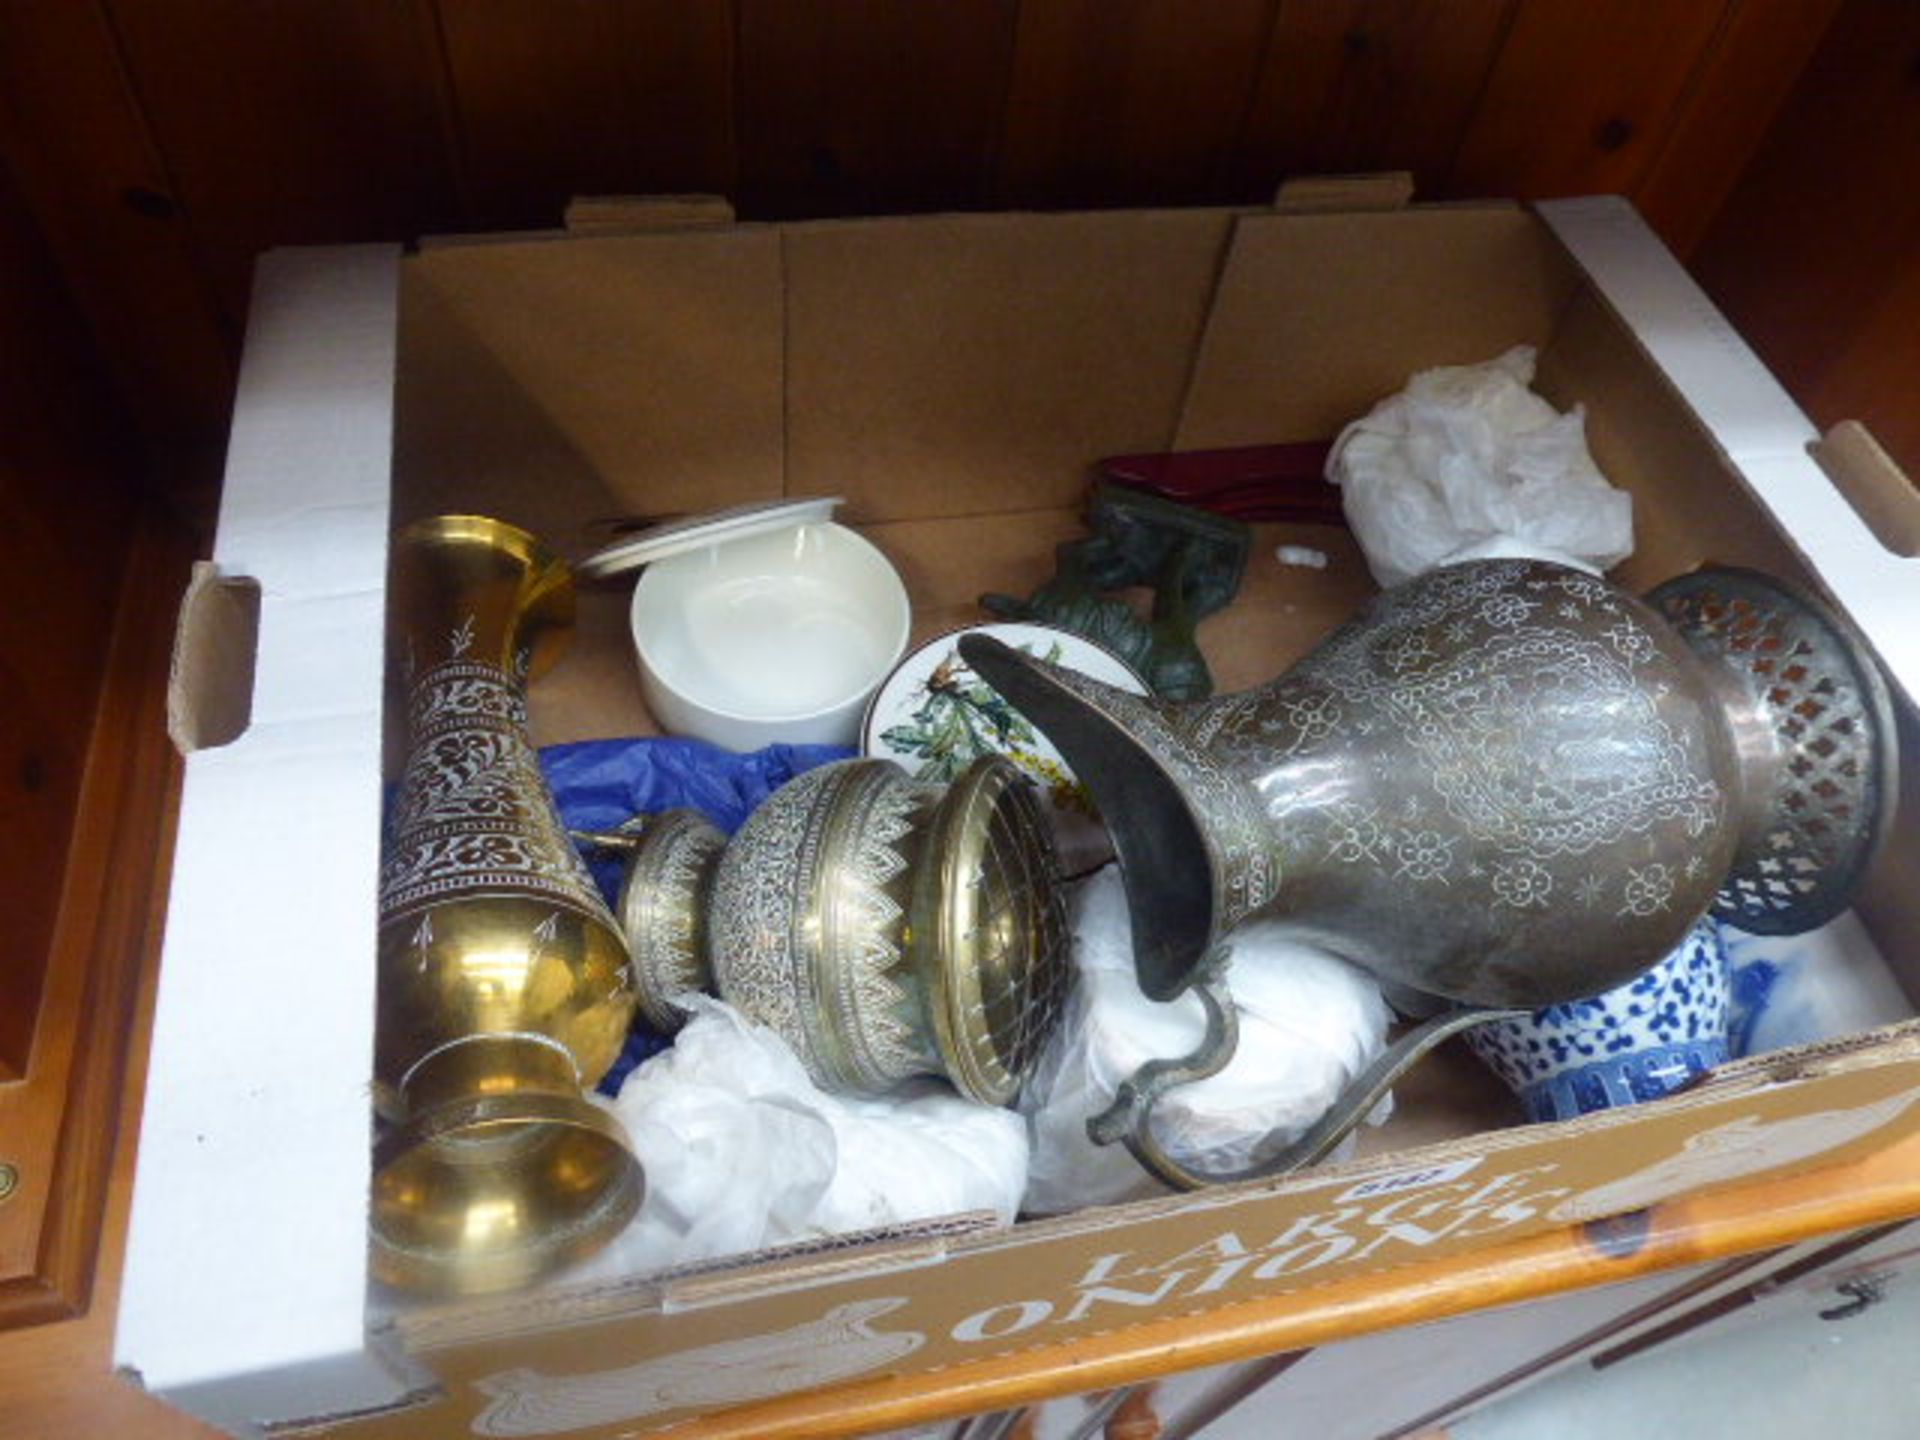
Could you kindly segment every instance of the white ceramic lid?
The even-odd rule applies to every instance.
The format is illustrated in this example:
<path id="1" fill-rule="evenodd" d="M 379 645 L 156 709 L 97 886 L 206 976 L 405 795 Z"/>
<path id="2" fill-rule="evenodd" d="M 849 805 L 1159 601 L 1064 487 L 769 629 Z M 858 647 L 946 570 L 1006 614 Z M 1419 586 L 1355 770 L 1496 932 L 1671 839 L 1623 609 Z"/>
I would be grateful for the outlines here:
<path id="1" fill-rule="evenodd" d="M 607 578 L 635 570 L 671 556 L 777 530 L 827 521 L 843 497 L 834 496 L 754 502 L 667 522 L 604 547 L 574 566 L 577 574 L 589 578 Z"/>

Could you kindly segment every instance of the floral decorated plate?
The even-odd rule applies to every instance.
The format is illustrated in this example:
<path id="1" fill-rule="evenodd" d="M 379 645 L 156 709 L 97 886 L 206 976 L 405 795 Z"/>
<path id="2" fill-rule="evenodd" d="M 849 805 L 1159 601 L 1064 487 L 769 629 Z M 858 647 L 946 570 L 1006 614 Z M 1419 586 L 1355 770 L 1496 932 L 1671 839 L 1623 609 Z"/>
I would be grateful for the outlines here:
<path id="1" fill-rule="evenodd" d="M 1024 623 L 993 623 L 947 633 L 910 652 L 880 685 L 865 713 L 861 737 L 862 755 L 894 760 L 919 779 L 951 783 L 982 754 L 1004 754 L 1038 784 L 1052 819 L 1063 868 L 1070 875 L 1099 863 L 1112 853 L 1090 798 L 1050 742 L 965 664 L 957 649 L 962 634 L 983 633 L 1017 649 L 1136 694 L 1147 694 L 1145 682 L 1120 658 L 1083 637 L 1055 627 Z"/>

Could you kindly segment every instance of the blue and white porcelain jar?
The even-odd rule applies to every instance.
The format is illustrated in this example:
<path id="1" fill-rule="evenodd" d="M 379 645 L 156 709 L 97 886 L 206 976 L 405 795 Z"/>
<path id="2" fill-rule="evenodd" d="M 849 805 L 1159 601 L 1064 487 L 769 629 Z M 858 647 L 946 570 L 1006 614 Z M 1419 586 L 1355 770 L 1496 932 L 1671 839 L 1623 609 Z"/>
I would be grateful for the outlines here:
<path id="1" fill-rule="evenodd" d="M 1729 971 L 1718 925 L 1710 918 L 1701 918 L 1676 950 L 1638 978 L 1593 998 L 1544 1007 L 1525 1019 L 1490 1022 L 1465 1033 L 1468 1046 L 1518 1095 L 1531 1121 L 1546 1122 L 1666 1096 L 1729 1058 Z"/>

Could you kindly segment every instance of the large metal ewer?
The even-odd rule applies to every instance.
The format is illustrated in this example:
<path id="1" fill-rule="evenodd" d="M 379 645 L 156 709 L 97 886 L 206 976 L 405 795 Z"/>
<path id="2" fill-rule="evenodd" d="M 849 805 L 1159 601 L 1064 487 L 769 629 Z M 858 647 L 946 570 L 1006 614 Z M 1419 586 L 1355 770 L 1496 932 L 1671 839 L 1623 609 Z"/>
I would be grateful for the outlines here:
<path id="1" fill-rule="evenodd" d="M 1441 1038 L 1489 1018 L 1603 993 L 1657 963 L 1710 908 L 1746 929 L 1782 934 L 1822 923 L 1844 906 L 1889 820 L 1896 744 L 1886 694 L 1870 656 L 1843 623 L 1807 598 L 1753 572 L 1709 569 L 1662 585 L 1644 602 L 1605 581 L 1559 565 L 1485 560 L 1445 568 L 1386 592 L 1283 676 L 1252 691 L 1187 706 L 1123 693 L 974 635 L 960 642 L 965 661 L 1043 731 L 1086 783 L 1110 827 L 1126 881 L 1139 984 L 1155 1000 L 1197 990 L 1209 1014 L 1209 1036 L 1192 1056 L 1148 1063 L 1089 1127 L 1100 1141 L 1124 1140 L 1147 1168 L 1178 1187 L 1284 1172 L 1322 1157 L 1402 1071 Z M 1226 974 L 1232 930 L 1249 917 L 1268 917 L 1371 971 L 1404 1010 L 1431 1017 L 1390 1049 L 1311 1132 L 1258 1167 L 1225 1175 L 1192 1170 L 1161 1149 L 1148 1122 L 1161 1093 L 1224 1067 L 1236 1041 Z"/>
<path id="2" fill-rule="evenodd" d="M 539 655 L 572 623 L 573 589 L 569 570 L 527 533 L 489 518 L 445 517 L 416 524 L 397 537 L 392 568 L 390 656 L 404 682 L 407 735 L 404 769 L 389 823 L 381 875 L 375 1105 L 384 1124 L 376 1142 L 371 1213 L 373 1271 L 388 1284 L 443 1293 L 474 1293 L 515 1287 L 598 1247 L 629 1221 L 642 1200 L 643 1176 L 618 1122 L 585 1095 L 618 1056 L 636 1004 L 625 942 L 560 823 L 526 732 L 525 685 Z"/>

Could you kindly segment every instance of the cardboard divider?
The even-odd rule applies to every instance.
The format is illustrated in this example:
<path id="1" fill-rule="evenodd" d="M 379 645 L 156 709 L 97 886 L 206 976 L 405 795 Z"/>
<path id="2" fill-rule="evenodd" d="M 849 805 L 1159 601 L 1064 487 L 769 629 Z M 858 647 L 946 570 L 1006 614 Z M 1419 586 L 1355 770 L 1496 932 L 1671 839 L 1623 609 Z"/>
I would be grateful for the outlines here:
<path id="1" fill-rule="evenodd" d="M 954 216 L 796 225 L 783 230 L 788 304 L 787 482 L 790 494 L 845 494 L 850 518 L 865 522 L 1065 507 L 1077 504 L 1090 465 L 1100 454 L 1169 447 L 1195 341 L 1204 322 L 1234 213 L 1199 209 L 1091 214 Z"/>
<path id="2" fill-rule="evenodd" d="M 514 1334 L 506 1301 L 477 1306 L 469 1315 L 403 1319 L 397 1328 L 446 1382 L 449 1417 L 484 1434 L 647 1434 L 762 1396 L 777 1366 L 817 1384 L 857 1377 L 878 1387 L 892 1374 L 946 1369 L 1092 1341 L 1120 1347 L 1217 1308 L 1224 1336 L 1289 1290 L 1311 1311 L 1316 1295 L 1371 1268 L 1378 1273 L 1511 1246 L 1554 1228 L 1631 1210 L 1639 1221 L 1585 1229 L 1587 1263 L 1626 1262 L 1659 1235 L 1662 1251 L 1684 1249 L 1669 1227 L 1688 1212 L 1691 1192 L 1752 1165 L 1799 1168 L 1857 1163 L 1916 1109 L 1906 1065 L 1916 1054 L 1911 1033 L 1883 1035 L 1879 1063 L 1813 1058 L 1795 1078 L 1696 1092 L 1641 1111 L 1609 1111 L 1564 1125 L 1511 1130 L 1423 1150 L 1419 1165 L 1373 1160 L 1272 1182 L 1089 1212 L 956 1242 L 941 1263 L 919 1270 L 880 1269 L 825 1277 L 742 1271 L 737 1301 L 671 1313 L 645 1304 L 587 1326 L 537 1325 Z M 762 1434 L 745 1412 L 718 1418 L 720 1434 Z M 413 1435 L 404 1424 L 369 1424 L 367 1437 Z M 1315 1342 L 1342 1333 L 1338 1318 L 1326 1316 Z M 1383 1306 L 1399 1293 L 1390 1279 L 1376 1294 Z"/>
<path id="3" fill-rule="evenodd" d="M 1746 565 L 1784 575 L 1805 585 L 1817 585 L 1801 559 L 1753 506 L 1728 503 L 1728 491 L 1739 489 L 1724 454 L 1686 412 L 1645 358 L 1617 316 L 1590 291 L 1573 298 L 1541 354 L 1536 387 L 1562 410 L 1580 404 L 1586 411 L 1586 437 L 1597 464 L 1611 482 L 1633 494 L 1635 552 L 1614 571 L 1614 578 L 1638 592 L 1709 563 Z"/>
<path id="4" fill-rule="evenodd" d="M 1736 485 L 1727 510 L 1763 519 L 1821 577 L 1821 586 L 1840 605 L 1880 655 L 1893 689 L 1920 707 L 1920 628 L 1912 625 L 1913 564 L 1890 552 L 1808 452 L 1819 438 L 1810 421 L 1673 256 L 1650 238 L 1644 222 L 1620 197 L 1598 196 L 1540 203 L 1536 211 L 1573 261 L 1590 277 L 1590 288 L 1632 336 L 1648 366 L 1694 424 L 1728 458 Z"/>
<path id="5" fill-rule="evenodd" d="M 1578 274 L 1533 216 L 1510 204 L 1474 204 L 1359 213 L 1246 215 L 1239 222 L 1197 356 L 1176 437 L 1177 449 L 1197 449 L 1331 438 L 1422 368 L 1485 361 L 1518 343 L 1545 345 L 1578 283 Z"/>
<path id="6" fill-rule="evenodd" d="M 396 472 L 401 515 L 485 502 L 579 550 L 603 538 L 612 508 L 653 514 L 785 492 L 846 494 L 846 513 L 902 571 L 914 610 L 912 645 L 983 618 L 981 592 L 1028 593 L 1051 576 L 1054 547 L 1083 533 L 1079 510 L 1093 460 L 1118 450 L 1327 438 L 1427 365 L 1481 361 L 1521 342 L 1540 348 L 1539 389 L 1559 406 L 1582 405 L 1601 468 L 1635 496 L 1638 550 L 1619 577 L 1638 589 L 1706 563 L 1748 564 L 1814 584 L 1800 557 L 1753 505 L 1728 503 L 1738 484 L 1723 452 L 1534 215 L 1504 202 L 1400 209 L 1404 195 L 1368 181 L 1362 213 L 1332 207 L 1352 186 L 1283 193 L 1279 210 L 913 217 L 707 233 L 515 242 L 424 253 L 407 265 Z M 1352 536 L 1337 526 L 1260 526 L 1240 597 L 1200 632 L 1223 694 L 1273 678 L 1351 614 L 1374 590 Z M 533 690 L 534 730 L 541 743 L 654 731 L 635 680 L 627 613 L 630 582 L 584 587 L 572 657 Z M 1365 1142 L 1374 1154 L 1503 1123 L 1512 1111 L 1476 1067 L 1441 1062 L 1415 1074 L 1399 1120 Z M 1284 567 L 1273 558 L 1278 544 L 1312 545 L 1331 558 L 1325 571 Z M 666 337 L 658 352 L 633 343 L 641 333 Z M 703 346 L 675 342 L 701 327 L 712 332 Z M 731 387 L 718 387 L 717 371 L 739 362 Z"/>
<path id="7" fill-rule="evenodd" d="M 1402 208 L 1412 203 L 1415 193 L 1415 178 L 1408 170 L 1340 175 L 1311 175 L 1288 177 L 1277 189 L 1272 204 L 1274 211 L 1294 214 L 1320 212 L 1349 213 L 1370 210 L 1389 210 Z"/>
<path id="8" fill-rule="evenodd" d="M 685 507 L 688 469 L 644 469 L 627 447 L 658 454 L 676 442 L 638 434 L 658 416 L 598 401 L 563 410 L 555 397 L 566 374 L 613 393 L 689 356 L 645 356 L 611 337 L 650 330 L 678 284 L 689 315 L 742 273 L 760 287 L 761 317 L 723 307 L 711 353 L 765 356 L 768 331 L 781 332 L 779 365 L 755 373 L 758 419 L 773 428 L 731 474 L 707 454 L 708 506 L 763 493 L 771 451 L 787 492 L 846 494 L 845 513 L 901 570 L 914 612 L 910 646 L 982 619 L 982 592 L 1029 593 L 1051 576 L 1055 547 L 1084 533 L 1079 510 L 1094 459 L 1121 449 L 1327 439 L 1424 366 L 1485 360 L 1520 342 L 1540 349 L 1539 389 L 1558 406 L 1583 405 L 1601 469 L 1635 496 L 1637 549 L 1618 577 L 1637 590 L 1709 562 L 1753 565 L 1813 585 L 1812 573 L 1755 506 L 1728 502 L 1740 486 L 1720 449 L 1535 215 L 1504 202 L 1405 209 L 1395 187 L 1366 184 L 1362 211 L 1339 211 L 1318 188 L 1273 212 L 1204 211 L 918 217 L 735 228 L 710 258 L 663 235 L 505 244 L 425 254 L 409 263 L 396 473 L 402 514 L 423 513 L 451 492 L 469 503 L 490 490 L 461 478 L 484 462 L 512 519 L 543 509 L 564 547 L 598 543 L 610 503 L 649 513 Z M 1221 694 L 1276 677 L 1361 605 L 1376 589 L 1351 534 L 1337 526 L 1259 525 L 1240 596 L 1200 631 Z M 583 587 L 571 655 L 530 696 L 538 742 L 656 733 L 637 688 L 625 580 Z M 1512 1123 L 1518 1111 L 1490 1075 L 1455 1049 L 1413 1071 L 1393 1121 L 1362 1136 L 1362 1154 L 1384 1155 Z M 731 397 L 677 374 L 670 431 L 686 437 L 729 429 Z M 543 297 L 570 317 L 590 291 L 601 318 L 563 349 Z M 1322 550 L 1325 570 L 1282 566 L 1273 552 L 1283 543 Z M 491 382 L 519 389 L 474 425 Z M 574 484 L 552 485 L 559 448 L 580 468 Z"/>
<path id="9" fill-rule="evenodd" d="M 229 1423 L 389 1400 L 412 1381 L 366 1351 L 364 1308 L 379 824 L 381 693 L 399 253 L 391 246 L 273 252 L 259 265 L 212 559 L 225 574 L 259 581 L 260 604 L 250 723 L 237 741 L 188 755 L 179 809 L 116 1338 L 116 1361 L 178 1403 Z"/>
<path id="10" fill-rule="evenodd" d="M 488 513 L 535 531 L 570 556 L 592 549 L 613 519 L 706 510 L 783 493 L 783 286 L 778 233 L 748 227 L 463 246 L 423 251 L 409 260 L 401 294 L 400 343 L 409 361 L 398 370 L 395 451 L 396 523 L 450 511 Z"/>
<path id="11" fill-rule="evenodd" d="M 1613 574 L 1630 589 L 1644 590 L 1705 565 L 1743 565 L 1773 574 L 1837 603 L 1825 578 L 1750 498 L 1738 470 L 1711 434 L 1693 419 L 1669 380 L 1647 365 L 1641 342 L 1617 310 L 1590 289 L 1584 289 L 1569 306 L 1541 358 L 1537 387 L 1558 406 L 1584 405 L 1587 437 L 1596 461 L 1612 482 L 1630 491 L 1634 497 L 1635 551 Z M 1899 767 L 1893 801 L 1898 815 L 1881 858 L 1864 882 L 1856 904 L 1892 974 L 1909 998 L 1920 1002 L 1920 921 L 1920 895 L 1902 878 L 1920 867 L 1920 838 L 1911 819 L 1920 813 L 1920 722 L 1909 707 L 1895 706 L 1897 746 L 1908 761 Z M 1887 496 L 1888 469 L 1874 456 L 1872 439 L 1862 429 L 1816 451 L 1823 465 L 1852 471 L 1879 470 L 1870 483 L 1889 517 L 1908 515 L 1912 496 Z M 1864 520 L 1872 511 L 1869 503 L 1856 503 Z M 1895 469 L 1890 477 L 1904 487 L 1908 482 Z"/>

